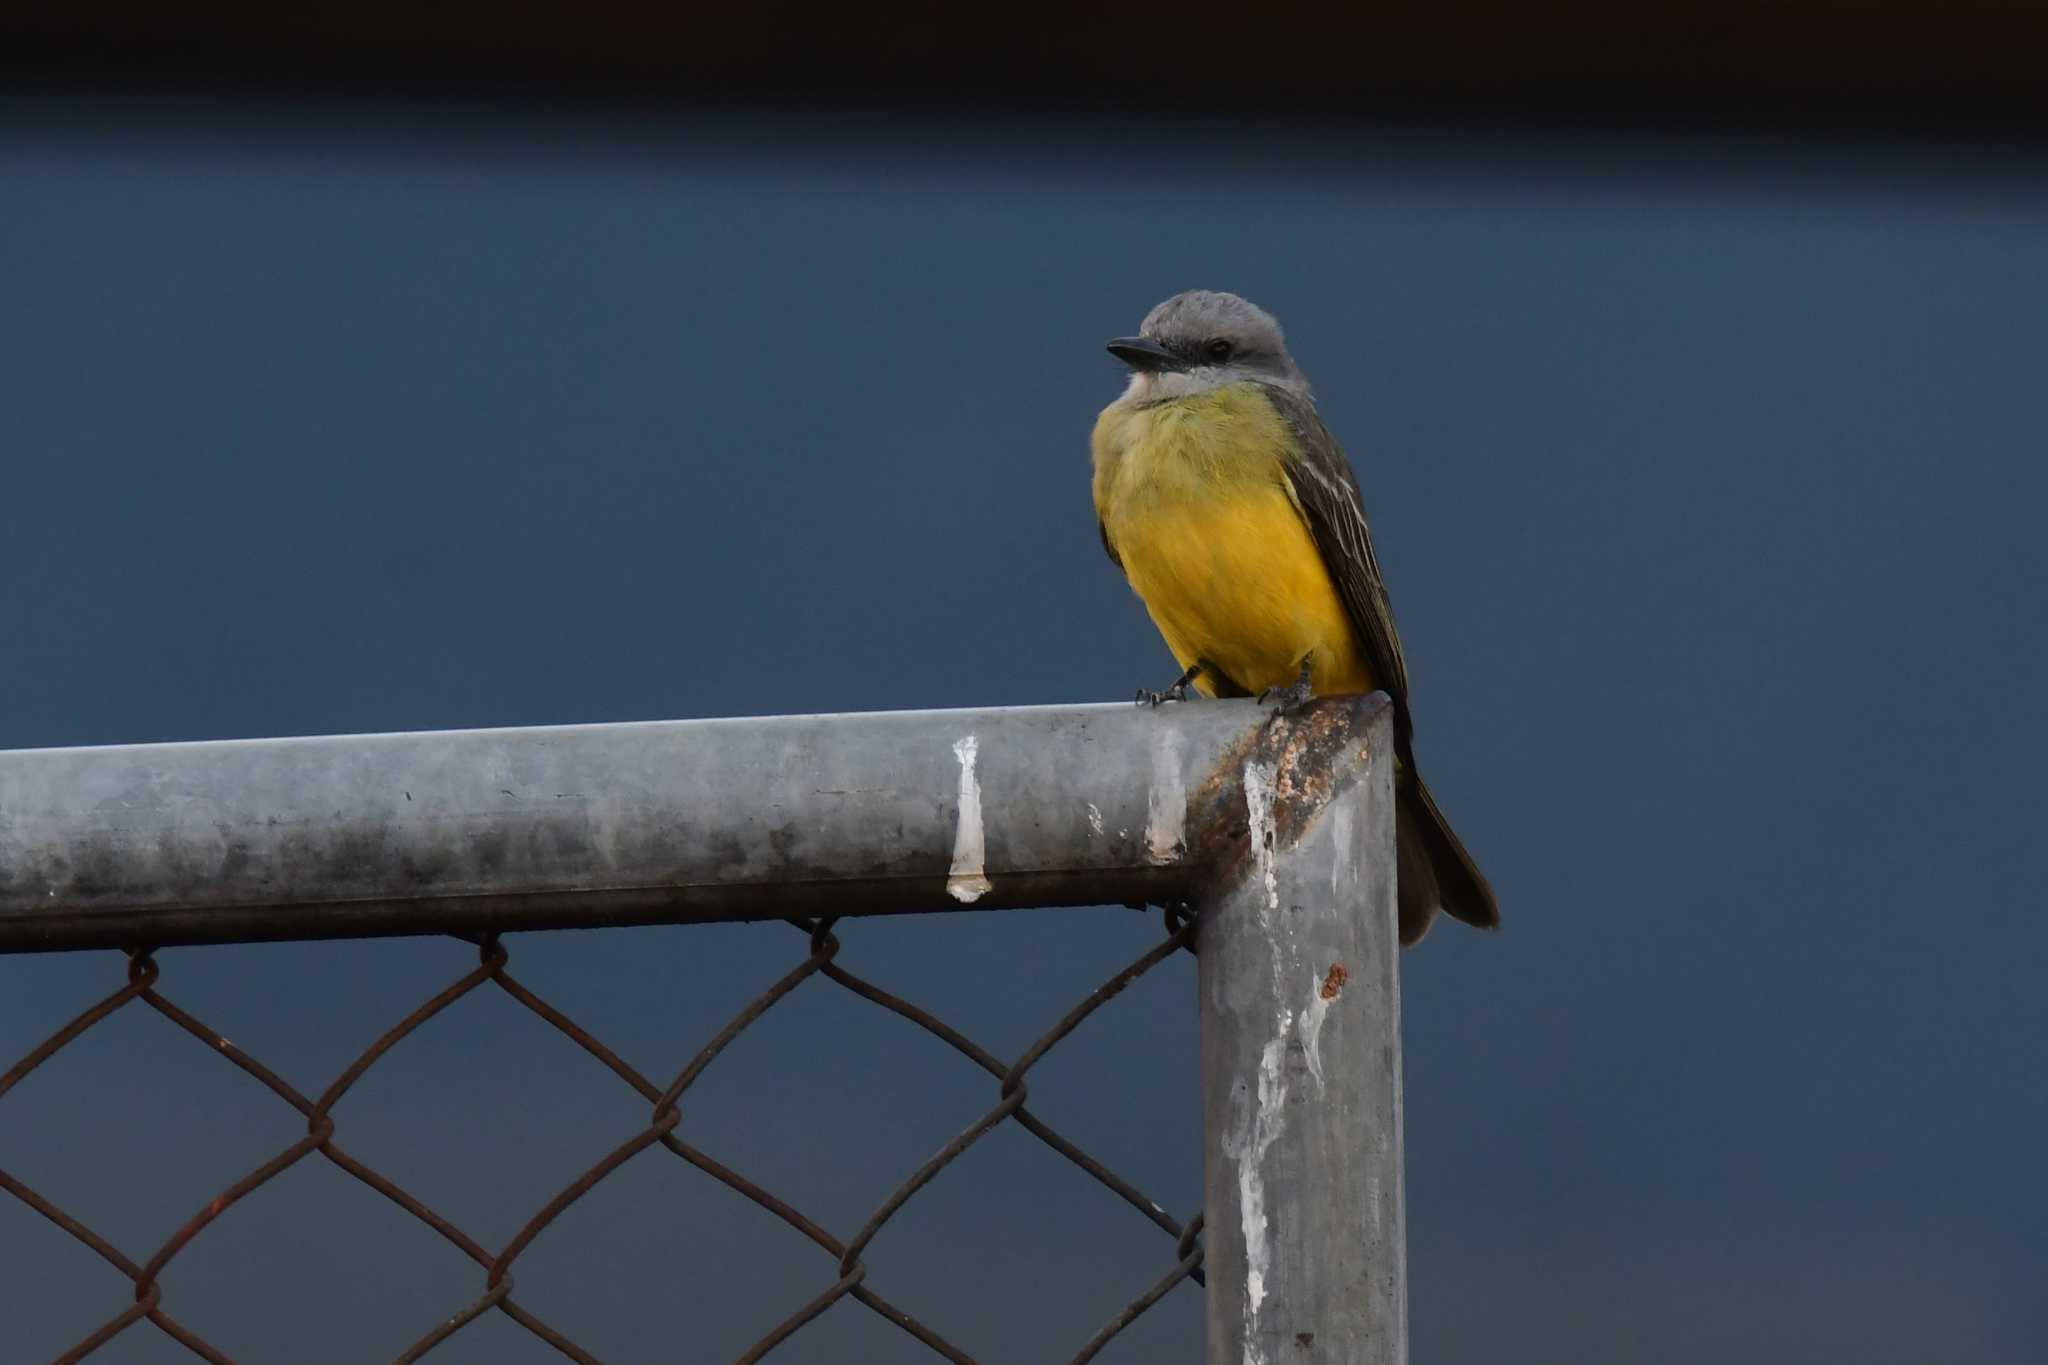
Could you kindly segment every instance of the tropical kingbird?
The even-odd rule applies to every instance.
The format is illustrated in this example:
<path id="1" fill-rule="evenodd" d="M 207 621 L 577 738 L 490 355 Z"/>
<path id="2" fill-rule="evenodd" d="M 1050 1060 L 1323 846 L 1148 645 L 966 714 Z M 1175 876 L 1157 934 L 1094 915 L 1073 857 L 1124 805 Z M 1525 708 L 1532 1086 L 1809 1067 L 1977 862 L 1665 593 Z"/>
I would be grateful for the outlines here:
<path id="1" fill-rule="evenodd" d="M 1093 495 L 1103 541 L 1186 673 L 1163 697 L 1183 697 L 1190 683 L 1210 696 L 1385 692 L 1393 700 L 1397 799 L 1397 900 L 1401 943 L 1418 941 L 1439 909 L 1472 926 L 1497 927 L 1499 910 L 1489 885 L 1433 800 L 1415 765 L 1405 663 L 1353 471 L 1315 410 L 1308 383 L 1286 350 L 1280 326 L 1270 314 L 1232 293 L 1190 290 L 1160 303 L 1144 318 L 1139 335 L 1110 341 L 1107 348 L 1134 371 L 1125 392 L 1099 415 L 1093 434 Z"/>

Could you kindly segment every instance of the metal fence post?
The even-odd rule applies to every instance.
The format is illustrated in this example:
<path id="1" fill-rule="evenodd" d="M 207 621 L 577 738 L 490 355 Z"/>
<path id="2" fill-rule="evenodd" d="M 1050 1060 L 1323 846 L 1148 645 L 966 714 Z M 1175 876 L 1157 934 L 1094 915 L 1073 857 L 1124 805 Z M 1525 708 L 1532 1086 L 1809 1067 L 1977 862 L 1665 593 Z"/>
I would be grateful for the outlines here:
<path id="1" fill-rule="evenodd" d="M 1407 1337 L 1391 733 L 1383 697 L 1277 716 L 1245 757 L 1229 800 L 1241 800 L 1229 842 L 1212 855 L 1213 883 L 1199 927 L 1208 1345 L 1210 1365 L 1405 1365 Z"/>

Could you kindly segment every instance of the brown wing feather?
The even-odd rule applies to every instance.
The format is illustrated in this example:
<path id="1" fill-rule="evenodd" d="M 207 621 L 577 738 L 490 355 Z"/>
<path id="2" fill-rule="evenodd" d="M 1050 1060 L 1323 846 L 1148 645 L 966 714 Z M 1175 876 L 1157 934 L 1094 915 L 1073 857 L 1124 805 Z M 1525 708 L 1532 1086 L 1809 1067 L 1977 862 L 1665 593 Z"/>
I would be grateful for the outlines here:
<path id="1" fill-rule="evenodd" d="M 1376 559 L 1356 478 L 1343 452 L 1306 397 L 1269 385 L 1267 395 L 1298 437 L 1299 456 L 1285 466 L 1285 478 L 1344 606 L 1374 679 L 1395 703 L 1395 748 L 1401 764 L 1397 813 L 1398 887 L 1400 938 L 1405 945 L 1420 939 L 1439 907 L 1457 919 L 1481 927 L 1497 927 L 1500 918 L 1492 889 L 1423 784 L 1414 762 L 1406 669 L 1387 591 Z"/>
<path id="2" fill-rule="evenodd" d="M 1337 589 L 1374 679 L 1396 704 L 1398 745 L 1406 759 L 1410 740 L 1407 671 L 1387 592 L 1375 554 L 1356 478 L 1342 450 L 1307 399 L 1287 390 L 1268 386 L 1268 397 L 1296 434 L 1300 445 L 1300 457 L 1285 467 L 1291 492 L 1303 515 L 1328 573 Z"/>

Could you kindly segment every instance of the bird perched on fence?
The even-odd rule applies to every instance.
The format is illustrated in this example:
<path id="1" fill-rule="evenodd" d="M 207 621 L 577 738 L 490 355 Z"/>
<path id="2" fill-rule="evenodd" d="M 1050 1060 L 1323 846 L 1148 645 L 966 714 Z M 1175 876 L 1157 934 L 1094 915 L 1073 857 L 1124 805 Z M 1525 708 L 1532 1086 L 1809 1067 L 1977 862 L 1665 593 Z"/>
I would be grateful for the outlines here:
<path id="1" fill-rule="evenodd" d="M 1235 294 L 1198 290 L 1178 294 L 1150 310 L 1137 335 L 1110 341 L 1107 348 L 1133 371 L 1126 391 L 1101 412 L 1093 431 L 1093 498 L 1105 547 L 1138 595 L 1185 673 L 1167 692 L 1140 694 L 1153 702 L 1184 698 L 1190 685 L 1211 696 L 1272 695 L 1297 703 L 1312 694 L 1386 692 L 1393 701 L 1397 772 L 1397 900 L 1401 943 L 1413 944 L 1440 910 L 1472 926 L 1497 927 L 1499 910 L 1489 885 L 1432 798 L 1415 765 L 1404 659 L 1353 470 L 1315 410 L 1307 380 L 1289 354 L 1273 316 Z"/>

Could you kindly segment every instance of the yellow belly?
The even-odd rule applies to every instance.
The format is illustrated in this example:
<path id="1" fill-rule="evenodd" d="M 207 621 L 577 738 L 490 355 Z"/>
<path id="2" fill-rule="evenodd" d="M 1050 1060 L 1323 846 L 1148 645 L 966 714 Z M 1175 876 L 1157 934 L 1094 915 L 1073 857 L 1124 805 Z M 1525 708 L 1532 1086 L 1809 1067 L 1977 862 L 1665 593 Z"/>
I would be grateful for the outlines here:
<path id="1" fill-rule="evenodd" d="M 1096 507 L 1130 581 L 1183 669 L 1205 659 L 1251 693 L 1294 683 L 1305 658 L 1318 694 L 1369 692 L 1374 686 L 1349 620 L 1310 533 L 1284 482 L 1283 461 L 1293 434 L 1255 386 L 1242 385 L 1147 408 L 1110 408 L 1096 430 Z"/>

